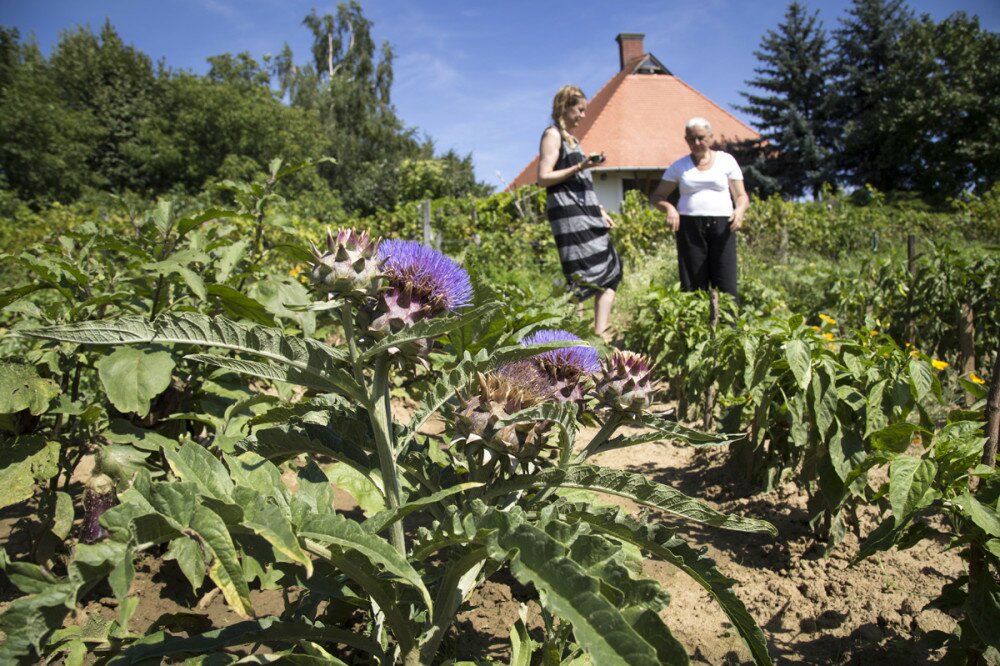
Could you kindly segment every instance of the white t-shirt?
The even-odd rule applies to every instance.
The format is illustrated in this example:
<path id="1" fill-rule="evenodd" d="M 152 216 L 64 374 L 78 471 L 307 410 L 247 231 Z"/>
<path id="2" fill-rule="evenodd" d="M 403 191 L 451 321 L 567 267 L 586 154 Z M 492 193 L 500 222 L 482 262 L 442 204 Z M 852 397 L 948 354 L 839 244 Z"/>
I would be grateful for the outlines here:
<path id="1" fill-rule="evenodd" d="M 698 216 L 728 216 L 733 213 L 734 207 L 729 188 L 729 180 L 743 180 L 742 172 L 733 156 L 723 151 L 715 151 L 714 163 L 707 171 L 701 171 L 696 168 L 690 154 L 673 162 L 664 173 L 662 180 L 677 183 L 680 193 L 680 199 L 677 207 L 679 214 Z"/>

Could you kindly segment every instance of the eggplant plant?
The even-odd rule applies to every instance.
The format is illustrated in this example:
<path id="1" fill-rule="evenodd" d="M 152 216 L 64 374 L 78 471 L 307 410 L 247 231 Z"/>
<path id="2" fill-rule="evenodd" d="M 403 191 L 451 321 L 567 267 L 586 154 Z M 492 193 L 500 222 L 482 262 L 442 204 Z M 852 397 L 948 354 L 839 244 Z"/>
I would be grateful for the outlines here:
<path id="1" fill-rule="evenodd" d="M 726 514 L 640 474 L 594 465 L 592 457 L 605 451 L 666 439 L 698 446 L 729 443 L 727 438 L 702 434 L 648 411 L 657 394 L 648 358 L 622 351 L 602 360 L 595 349 L 566 331 L 539 329 L 517 340 L 495 333 L 505 328 L 503 304 L 477 301 L 465 270 L 445 255 L 410 241 L 379 240 L 349 228 L 328 235 L 325 251 L 315 250 L 311 277 L 320 297 L 302 310 L 337 320 L 344 343 L 337 346 L 262 324 L 197 313 L 172 312 L 48 326 L 24 334 L 65 344 L 196 350 L 185 359 L 273 383 L 299 385 L 307 394 L 290 408 L 272 410 L 248 422 L 251 431 L 228 451 L 189 438 L 162 442 L 169 473 L 159 478 L 140 468 L 118 489 L 116 505 L 103 511 L 98 523 L 110 534 L 105 540 L 78 547 L 64 579 L 28 563 L 0 562 L 13 582 L 26 594 L 0 617 L 0 628 L 7 636 L 0 657 L 25 661 L 56 652 L 98 651 L 113 664 L 212 654 L 212 663 L 234 663 L 236 646 L 266 644 L 278 655 L 337 663 L 432 664 L 447 658 L 456 617 L 478 586 L 503 569 L 538 595 L 545 626 L 532 637 L 523 621 L 512 629 L 512 651 L 520 664 L 544 654 L 546 663 L 570 663 L 584 654 L 599 664 L 688 663 L 688 649 L 675 639 L 661 615 L 670 592 L 641 574 L 641 555 L 666 560 L 692 577 L 721 605 L 757 664 L 770 664 L 763 634 L 715 563 L 678 536 L 676 524 L 690 520 L 725 529 L 776 534 L 768 522 Z M 140 638 L 127 630 L 138 599 L 128 593 L 138 553 L 165 550 L 197 592 L 210 580 L 242 622 L 187 637 L 160 630 Z M 96 636 L 60 626 L 82 593 L 106 578 L 119 602 L 119 617 Z M 359 521 L 334 509 L 331 460 L 350 472 L 383 506 Z M 390 394 L 395 376 L 419 377 L 423 403 L 404 423 Z M 256 616 L 250 591 L 257 586 L 293 591 L 281 616 Z M 650 510 L 640 518 L 598 499 L 602 495 L 624 498 Z M 433 419 L 443 424 L 440 435 L 425 427 Z M 581 436 L 583 423 L 595 425 L 595 435 Z"/>

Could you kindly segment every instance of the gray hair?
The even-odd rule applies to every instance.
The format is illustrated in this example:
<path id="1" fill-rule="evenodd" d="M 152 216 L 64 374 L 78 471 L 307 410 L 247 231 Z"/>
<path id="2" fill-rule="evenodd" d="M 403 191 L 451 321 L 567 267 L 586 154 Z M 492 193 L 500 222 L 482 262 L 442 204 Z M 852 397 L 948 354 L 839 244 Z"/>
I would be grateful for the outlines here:
<path id="1" fill-rule="evenodd" d="M 693 117 L 686 122 L 685 131 L 688 132 L 695 128 L 703 128 L 712 134 L 712 127 L 709 121 L 702 117 Z"/>

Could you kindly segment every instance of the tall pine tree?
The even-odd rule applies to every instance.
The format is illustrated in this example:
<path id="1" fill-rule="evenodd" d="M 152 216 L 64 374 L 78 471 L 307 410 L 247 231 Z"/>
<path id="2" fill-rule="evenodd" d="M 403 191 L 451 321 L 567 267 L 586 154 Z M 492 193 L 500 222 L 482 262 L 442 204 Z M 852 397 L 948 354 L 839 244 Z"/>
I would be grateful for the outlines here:
<path id="1" fill-rule="evenodd" d="M 754 52 L 761 65 L 754 70 L 758 76 L 745 83 L 760 90 L 760 94 L 741 92 L 749 104 L 738 108 L 758 119 L 754 124 L 763 138 L 760 149 L 765 159 L 760 167 L 762 174 L 775 182 L 781 195 L 787 197 L 797 197 L 808 191 L 817 196 L 824 182 L 830 181 L 823 133 L 827 98 L 827 79 L 830 66 L 826 35 L 816 13 L 808 14 L 800 3 L 792 2 L 786 11 L 783 24 L 765 34 L 759 50 Z"/>
<path id="2" fill-rule="evenodd" d="M 900 161 L 894 152 L 886 150 L 883 122 L 890 110 L 891 94 L 887 85 L 890 69 L 895 65 L 905 65 L 906 54 L 899 43 L 912 20 L 912 13 L 902 0 L 854 0 L 846 19 L 841 19 L 841 27 L 834 32 L 835 46 L 833 100 L 829 122 L 831 134 L 837 137 L 836 165 L 841 176 L 855 186 L 869 184 L 881 191 L 893 191 L 905 186 L 909 164 Z"/>

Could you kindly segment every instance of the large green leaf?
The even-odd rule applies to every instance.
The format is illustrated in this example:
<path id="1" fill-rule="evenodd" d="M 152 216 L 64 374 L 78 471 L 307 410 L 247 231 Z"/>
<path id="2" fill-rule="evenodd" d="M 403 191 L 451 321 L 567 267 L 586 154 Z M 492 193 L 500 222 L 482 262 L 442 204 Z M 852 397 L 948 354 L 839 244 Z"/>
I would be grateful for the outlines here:
<path id="1" fill-rule="evenodd" d="M 424 507 L 432 505 L 456 494 L 472 489 L 481 487 L 485 484 L 477 482 L 467 482 L 458 484 L 424 497 L 408 502 L 394 510 L 381 511 L 362 523 L 363 527 L 368 531 L 375 534 L 381 532 L 394 523 L 402 519 L 406 516 Z"/>
<path id="2" fill-rule="evenodd" d="M 297 643 L 301 641 L 309 641 L 327 643 L 341 643 L 364 651 L 381 658 L 384 654 L 379 645 L 358 633 L 334 627 L 326 627 L 320 623 L 310 624 L 304 621 L 286 622 L 269 615 L 263 618 L 236 623 L 224 628 L 189 637 L 173 636 L 158 631 L 141 639 L 108 663 L 117 665 L 151 663 L 159 663 L 163 657 L 182 654 L 202 655 L 216 653 L 226 647 L 246 644 L 278 642 L 283 643 Z"/>
<path id="3" fill-rule="evenodd" d="M 250 530 L 266 541 L 279 553 L 290 560 L 304 567 L 307 578 L 313 575 L 313 562 L 301 548 L 292 526 L 289 515 L 275 504 L 266 500 L 263 496 L 252 490 L 241 487 L 237 489 L 236 496 L 244 512 L 244 517 L 240 525 Z"/>
<path id="4" fill-rule="evenodd" d="M 913 512 L 928 506 L 938 494 L 933 485 L 937 469 L 936 463 L 928 458 L 917 458 L 906 455 L 901 455 L 890 462 L 890 481 L 889 496 L 893 514 L 900 524 Z"/>
<path id="5" fill-rule="evenodd" d="M 631 417 L 621 424 L 625 427 L 640 428 L 647 431 L 634 435 L 618 435 L 610 439 L 597 450 L 598 453 L 645 443 L 660 441 L 666 441 L 685 444 L 697 447 L 727 445 L 745 436 L 741 434 L 734 435 L 723 433 L 709 433 L 696 430 L 658 415 L 646 413 Z"/>
<path id="6" fill-rule="evenodd" d="M 766 666 L 772 663 L 767 653 L 767 646 L 763 632 L 732 589 L 734 581 L 721 573 L 713 561 L 691 547 L 676 536 L 674 531 L 664 526 L 640 523 L 619 508 L 596 507 L 588 505 L 574 505 L 568 513 L 573 519 L 586 522 L 598 533 L 614 537 L 624 543 L 633 545 L 680 568 L 707 591 L 720 605 L 738 631 L 751 652 L 757 665 Z"/>
<path id="7" fill-rule="evenodd" d="M 1000 514 L 993 508 L 984 504 L 967 491 L 954 499 L 955 503 L 961 507 L 966 515 L 981 529 L 988 535 L 994 537 L 1000 537 Z"/>
<path id="8" fill-rule="evenodd" d="M 254 613 L 247 584 L 232 541 L 225 523 L 216 513 L 204 506 L 199 505 L 194 512 L 190 526 L 199 536 L 212 558 L 207 574 L 219 588 L 230 606 L 239 616 L 248 617 Z"/>
<path id="9" fill-rule="evenodd" d="M 196 593 L 203 586 L 206 570 L 205 563 L 201 548 L 196 541 L 190 538 L 179 538 L 171 540 L 163 560 L 175 560 L 192 587 L 192 591 Z"/>
<path id="10" fill-rule="evenodd" d="M 332 415 L 328 423 L 305 422 L 258 429 L 254 435 L 237 443 L 237 450 L 250 451 L 270 460 L 282 461 L 302 453 L 307 453 L 328 456 L 345 463 L 364 475 L 370 474 L 378 465 L 373 456 L 365 450 L 368 435 L 367 424 L 351 417 Z"/>
<path id="11" fill-rule="evenodd" d="M 34 493 L 35 484 L 46 481 L 58 473 L 59 452 L 61 447 L 58 442 L 48 441 L 36 436 L 14 438 L 0 447 L 0 508 L 19 503 L 32 497 Z"/>
<path id="12" fill-rule="evenodd" d="M 480 522 L 480 526 L 488 531 L 487 545 L 493 558 L 501 561 L 509 559 L 511 572 L 523 584 L 531 584 L 541 592 L 544 605 L 559 617 L 571 624 L 577 642 L 590 654 L 593 661 L 603 665 L 639 666 L 644 664 L 655 665 L 660 663 L 654 648 L 637 633 L 614 605 L 600 593 L 600 583 L 568 555 L 565 546 L 541 529 L 525 521 L 523 513 L 489 511 Z"/>
<path id="13" fill-rule="evenodd" d="M 61 393 L 59 387 L 53 380 L 40 377 L 35 366 L 15 363 L 0 363 L 0 414 L 12 414 L 26 409 L 32 414 L 37 415 L 46 411 L 52 399 Z"/>
<path id="14" fill-rule="evenodd" d="M 808 386 L 811 380 L 812 373 L 811 368 L 811 357 L 809 348 L 802 340 L 796 339 L 789 339 L 784 346 L 784 354 L 786 359 L 800 389 L 804 391 Z"/>
<path id="15" fill-rule="evenodd" d="M 164 450 L 164 455 L 174 474 L 183 481 L 194 483 L 202 494 L 226 502 L 231 502 L 234 484 L 223 463 L 204 447 L 192 441 L 187 441 L 175 450 Z"/>
<path id="16" fill-rule="evenodd" d="M 95 364 L 106 393 L 113 404 L 121 412 L 133 412 L 141 416 L 148 414 L 151 400 L 170 386 L 172 370 L 176 367 L 170 352 L 160 351 L 154 352 L 146 350 L 123 347 L 98 360 Z"/>
<path id="17" fill-rule="evenodd" d="M 535 474 L 519 476 L 493 485 L 486 493 L 486 497 L 497 496 L 520 490 L 554 487 L 579 488 L 626 497 L 640 504 L 656 508 L 700 522 L 732 530 L 768 533 L 776 537 L 778 531 L 767 521 L 728 515 L 720 512 L 704 502 L 687 496 L 671 487 L 651 481 L 641 474 L 586 465 L 576 465 L 569 468 L 557 468 L 544 470 Z"/>
<path id="18" fill-rule="evenodd" d="M 108 345 L 149 343 L 166 344 L 173 343 L 226 349 L 254 356 L 294 367 L 320 381 L 326 375 L 342 370 L 340 363 L 347 354 L 314 340 L 288 336 L 276 329 L 234 322 L 225 318 L 186 313 L 177 315 L 163 314 L 151 322 L 139 317 L 126 317 L 118 319 L 54 326 L 26 331 L 24 335 L 83 344 Z M 359 387 L 350 397 L 364 396 Z"/>
<path id="19" fill-rule="evenodd" d="M 373 564 L 380 566 L 420 592 L 428 609 L 433 607 L 430 595 L 419 574 L 408 561 L 385 540 L 364 529 L 360 524 L 337 514 L 314 516 L 299 529 L 299 536 L 334 546 L 343 551 L 357 553 Z"/>
<path id="20" fill-rule="evenodd" d="M 916 425 L 908 423 L 896 423 L 871 434 L 871 444 L 877 450 L 900 454 L 905 453 L 909 447 L 915 432 L 927 437 L 930 433 Z"/>
<path id="21" fill-rule="evenodd" d="M 252 298 L 230 286 L 222 284 L 210 284 L 207 288 L 208 295 L 217 299 L 227 313 L 234 319 L 244 319 L 268 326 L 274 326 L 275 322 L 273 317 L 260 302 Z"/>

